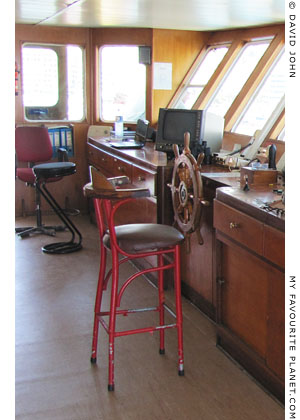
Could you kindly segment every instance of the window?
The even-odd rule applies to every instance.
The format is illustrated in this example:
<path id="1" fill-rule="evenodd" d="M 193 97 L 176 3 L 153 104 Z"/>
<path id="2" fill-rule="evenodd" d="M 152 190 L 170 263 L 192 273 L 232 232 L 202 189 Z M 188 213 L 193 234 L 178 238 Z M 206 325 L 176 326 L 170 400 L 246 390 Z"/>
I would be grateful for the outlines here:
<path id="1" fill-rule="evenodd" d="M 277 140 L 285 141 L 285 126 L 281 131 L 277 138 Z"/>
<path id="2" fill-rule="evenodd" d="M 146 66 L 143 64 L 139 64 L 139 46 L 105 46 L 100 48 L 99 58 L 100 92 L 100 120 L 109 122 L 114 121 L 117 115 L 122 115 L 125 122 L 135 122 L 140 118 L 145 119 L 146 99 Z"/>
<path id="3" fill-rule="evenodd" d="M 224 79 L 208 105 L 207 110 L 210 112 L 224 117 L 227 111 L 233 102 L 235 98 L 243 86 L 268 47 L 270 42 L 270 40 L 266 42 L 255 42 L 249 43 L 244 46 L 237 59 Z"/>
<path id="4" fill-rule="evenodd" d="M 23 64 L 23 77 L 24 93 L 23 98 L 25 107 L 32 107 L 36 106 L 47 107 L 53 107 L 58 101 L 58 57 L 56 52 L 47 48 L 33 48 L 25 47 L 22 52 Z"/>
<path id="5" fill-rule="evenodd" d="M 200 94 L 210 78 L 222 60 L 228 50 L 228 46 L 222 46 L 217 48 L 215 47 L 210 47 L 207 52 L 204 58 L 201 62 L 196 71 L 191 77 L 174 106 L 174 108 L 181 109 L 191 109 Z"/>
<path id="6" fill-rule="evenodd" d="M 261 129 L 264 125 L 284 95 L 285 89 L 285 84 L 284 53 L 282 52 L 278 57 L 255 93 L 234 127 L 232 131 L 240 134 L 253 135 L 255 131 Z"/>
<path id="7" fill-rule="evenodd" d="M 23 101 L 25 112 L 25 119 L 30 120 L 67 121 L 81 121 L 84 117 L 85 98 L 84 79 L 84 52 L 81 47 L 73 45 L 48 45 L 24 44 L 22 48 Z"/>

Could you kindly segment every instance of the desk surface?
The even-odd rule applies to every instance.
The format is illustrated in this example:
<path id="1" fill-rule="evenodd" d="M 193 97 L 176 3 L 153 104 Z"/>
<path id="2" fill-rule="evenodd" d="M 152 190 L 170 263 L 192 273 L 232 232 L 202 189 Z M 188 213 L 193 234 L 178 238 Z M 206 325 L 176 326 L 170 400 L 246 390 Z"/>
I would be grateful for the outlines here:
<path id="1" fill-rule="evenodd" d="M 101 149 L 106 152 L 127 160 L 132 162 L 138 164 L 140 163 L 143 167 L 147 167 L 150 169 L 155 170 L 159 167 L 169 166 L 170 165 L 164 152 L 160 152 L 155 150 L 155 144 L 151 142 L 145 144 L 145 146 L 141 149 L 118 149 L 114 148 L 110 145 L 110 141 L 114 141 L 109 137 L 89 137 L 89 143 Z"/>

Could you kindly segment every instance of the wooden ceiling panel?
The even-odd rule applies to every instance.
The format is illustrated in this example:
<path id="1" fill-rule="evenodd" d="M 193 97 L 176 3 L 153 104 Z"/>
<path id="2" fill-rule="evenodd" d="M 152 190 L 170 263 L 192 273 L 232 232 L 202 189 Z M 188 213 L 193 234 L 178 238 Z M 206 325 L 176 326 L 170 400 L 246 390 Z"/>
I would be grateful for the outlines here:
<path id="1" fill-rule="evenodd" d="M 15 17 L 16 23 L 21 23 L 63 26 L 98 27 L 142 27 L 189 30 L 213 30 L 252 26 L 276 23 L 282 23 L 285 17 L 284 6 L 284 0 L 146 0 L 42 0 L 15 0 Z"/>

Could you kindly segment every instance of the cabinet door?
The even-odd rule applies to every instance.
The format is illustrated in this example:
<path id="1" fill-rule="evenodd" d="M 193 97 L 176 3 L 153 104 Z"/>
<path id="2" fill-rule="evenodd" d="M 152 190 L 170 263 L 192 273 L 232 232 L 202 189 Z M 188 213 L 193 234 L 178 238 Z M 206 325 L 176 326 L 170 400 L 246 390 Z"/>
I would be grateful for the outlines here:
<path id="1" fill-rule="evenodd" d="M 201 228 L 200 232 L 204 242 L 202 245 L 199 245 L 198 237 L 196 232 L 191 234 L 187 241 L 191 242 L 188 248 L 185 243 L 181 248 L 182 258 L 182 279 L 191 288 L 190 290 L 191 296 L 194 291 L 199 295 L 196 297 L 192 297 L 197 305 L 201 307 L 202 310 L 210 316 L 214 318 L 215 303 L 216 305 L 215 299 L 213 278 L 214 262 L 213 248 L 214 244 L 213 226 L 213 205 L 212 205 L 215 194 L 215 189 L 204 188 L 204 196 L 207 201 L 209 201 L 210 205 L 202 208 L 201 223 Z"/>
<path id="2" fill-rule="evenodd" d="M 235 334 L 264 359 L 266 358 L 267 348 L 267 327 L 268 305 L 268 291 L 269 271 L 267 265 L 259 259 L 245 250 L 234 245 L 222 243 L 222 258 L 221 269 L 224 282 L 222 286 L 221 309 L 221 323 Z"/>
<path id="3" fill-rule="evenodd" d="M 284 232 L 279 231 L 269 226 L 264 226 L 264 256 L 269 260 L 278 266 L 284 268 L 285 264 L 285 236 Z"/>
<path id="4" fill-rule="evenodd" d="M 285 363 L 285 277 L 283 273 L 271 266 L 268 273 L 269 281 L 269 290 L 268 313 L 268 330 L 267 353 L 267 365 L 284 381 Z"/>

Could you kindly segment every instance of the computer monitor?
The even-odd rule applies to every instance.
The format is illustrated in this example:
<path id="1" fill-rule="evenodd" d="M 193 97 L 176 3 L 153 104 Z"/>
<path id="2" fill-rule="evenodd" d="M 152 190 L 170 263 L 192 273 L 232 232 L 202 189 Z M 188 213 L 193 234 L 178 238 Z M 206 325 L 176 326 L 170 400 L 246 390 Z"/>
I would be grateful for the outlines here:
<path id="1" fill-rule="evenodd" d="M 165 152 L 171 157 L 173 153 L 173 145 L 178 144 L 180 151 L 184 148 L 184 136 L 185 132 L 190 132 L 190 148 L 192 153 L 196 158 L 202 150 L 201 146 L 211 148 L 211 153 L 220 151 L 222 143 L 224 126 L 224 118 L 207 112 L 203 110 L 169 109 L 165 108 L 161 108 L 159 112 L 157 136 L 156 137 L 156 150 Z"/>

